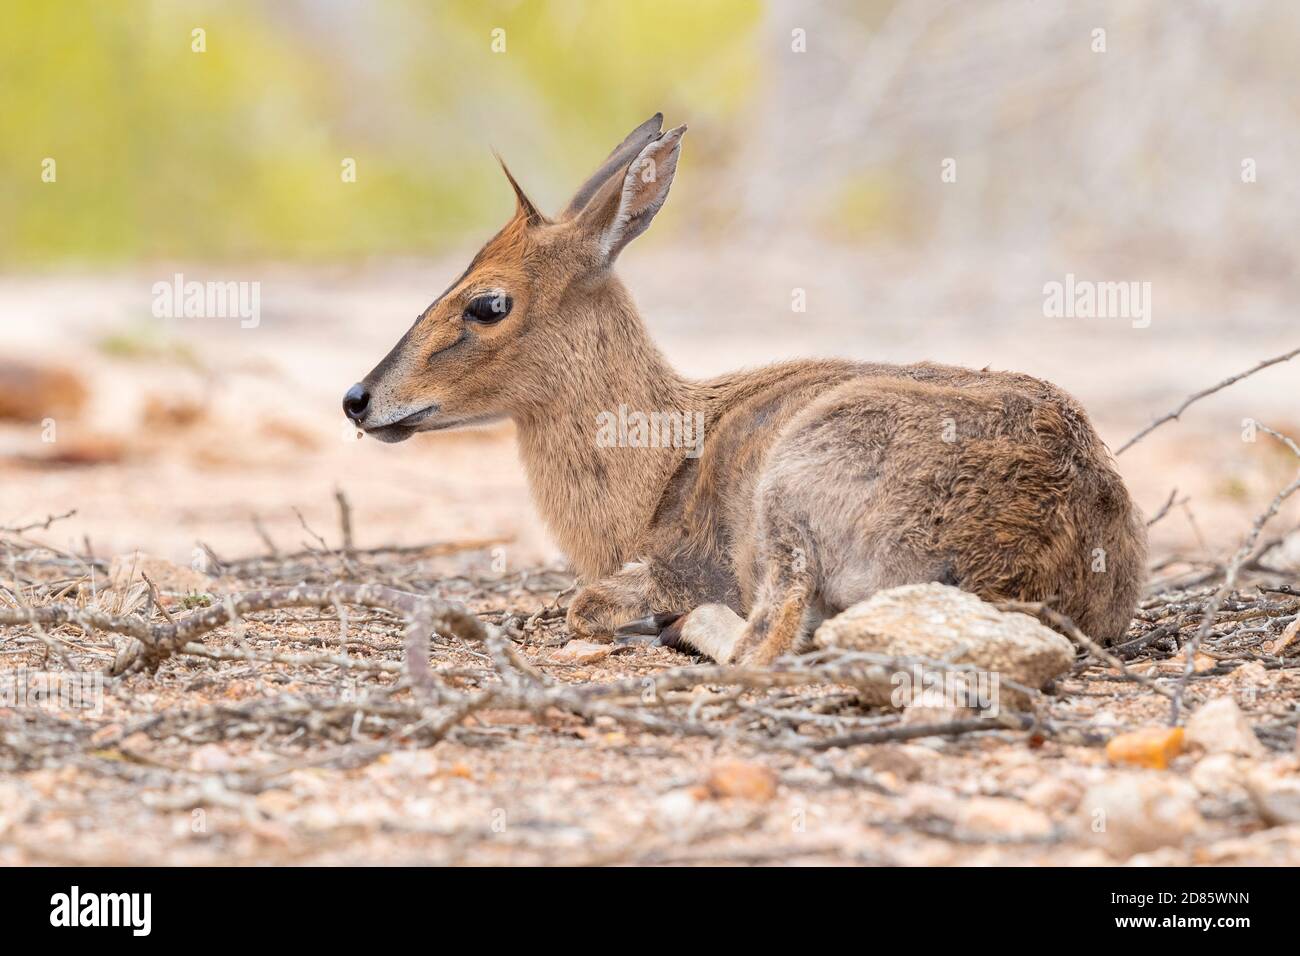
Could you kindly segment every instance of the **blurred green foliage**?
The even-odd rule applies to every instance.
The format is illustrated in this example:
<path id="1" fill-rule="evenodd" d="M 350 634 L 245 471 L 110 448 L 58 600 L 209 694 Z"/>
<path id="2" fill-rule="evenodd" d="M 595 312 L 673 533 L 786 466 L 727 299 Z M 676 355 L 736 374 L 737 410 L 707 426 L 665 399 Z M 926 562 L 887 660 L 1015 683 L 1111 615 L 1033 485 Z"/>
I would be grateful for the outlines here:
<path id="1" fill-rule="evenodd" d="M 200 370 L 203 366 L 198 355 L 188 343 L 169 334 L 162 323 L 142 320 L 114 327 L 96 340 L 96 347 L 103 354 L 112 358 L 128 361 L 141 360 L 172 363 Z"/>
<path id="2" fill-rule="evenodd" d="M 422 252 L 496 226 L 512 202 L 489 155 L 495 145 L 544 207 L 553 208 L 629 129 L 659 108 L 674 122 L 732 115 L 743 109 L 756 80 L 753 33 L 762 12 L 756 0 L 652 0 L 517 2 L 378 0 L 372 3 L 152 0 L 4 0 L 0 19 L 0 266 L 27 266 L 47 262 L 213 258 L 331 259 L 366 254 Z M 356 160 L 356 183 L 342 182 L 343 159 Z M 54 158 L 57 181 L 42 182 L 42 162 Z M 206 53 L 192 51 L 194 29 L 205 30 Z"/>

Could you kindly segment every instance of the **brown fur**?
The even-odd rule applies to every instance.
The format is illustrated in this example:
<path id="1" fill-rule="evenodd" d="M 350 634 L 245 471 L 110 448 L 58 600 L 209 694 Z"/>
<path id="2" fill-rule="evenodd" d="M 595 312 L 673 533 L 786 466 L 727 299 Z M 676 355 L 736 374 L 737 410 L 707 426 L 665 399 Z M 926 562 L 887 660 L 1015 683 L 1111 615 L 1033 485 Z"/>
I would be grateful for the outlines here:
<path id="1" fill-rule="evenodd" d="M 656 117 L 631 134 L 556 222 L 543 218 L 511 178 L 520 202 L 515 216 L 363 383 L 372 397 L 361 427 L 387 441 L 418 432 L 509 416 L 518 426 L 521 457 L 539 510 L 587 586 L 571 604 L 568 621 L 575 634 L 606 639 L 619 625 L 654 613 L 684 611 L 708 603 L 725 603 L 749 619 L 713 656 L 763 664 L 799 645 L 819 620 L 885 587 L 938 579 L 990 599 L 1049 600 L 1094 637 L 1111 641 L 1122 634 L 1135 607 L 1145 566 L 1145 527 L 1081 407 L 1057 387 L 1024 375 L 922 364 L 895 366 L 839 361 L 791 362 L 699 382 L 680 378 L 649 339 L 630 298 L 610 267 L 623 246 L 645 228 L 666 197 L 685 128 L 660 134 Z M 596 417 L 622 405 L 634 410 L 704 414 L 704 452 L 696 459 L 684 448 L 600 447 Z M 493 288 L 514 298 L 511 314 L 493 325 L 476 324 L 462 314 L 471 298 Z M 394 423 L 430 408 L 414 425 Z"/>

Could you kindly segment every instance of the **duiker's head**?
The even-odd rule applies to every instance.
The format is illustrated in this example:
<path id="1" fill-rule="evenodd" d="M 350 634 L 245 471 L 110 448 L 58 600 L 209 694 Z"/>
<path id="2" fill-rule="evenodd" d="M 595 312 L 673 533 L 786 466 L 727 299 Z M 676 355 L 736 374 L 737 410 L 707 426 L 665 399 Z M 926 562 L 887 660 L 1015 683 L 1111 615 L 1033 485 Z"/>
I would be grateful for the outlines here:
<path id="1" fill-rule="evenodd" d="M 484 422 L 510 415 L 544 396 L 559 366 L 574 359 L 565 345 L 566 323 L 580 310 L 574 296 L 593 295 L 608 279 L 610 267 L 624 246 L 646 229 L 668 195 L 686 126 L 661 133 L 662 116 L 658 114 L 634 130 L 578 192 L 554 221 L 541 214 L 506 170 L 518 201 L 514 217 L 480 251 L 463 275 L 426 309 L 385 358 L 362 381 L 349 389 L 342 404 L 346 415 L 365 432 L 386 442 L 401 441 L 417 432 Z"/>

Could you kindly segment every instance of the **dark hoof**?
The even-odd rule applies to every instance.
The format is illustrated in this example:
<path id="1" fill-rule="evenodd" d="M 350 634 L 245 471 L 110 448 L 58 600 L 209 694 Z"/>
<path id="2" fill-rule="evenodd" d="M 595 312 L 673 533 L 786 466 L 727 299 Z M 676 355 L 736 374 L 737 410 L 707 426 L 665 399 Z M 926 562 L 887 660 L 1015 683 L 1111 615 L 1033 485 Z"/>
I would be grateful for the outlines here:
<path id="1" fill-rule="evenodd" d="M 664 635 L 679 621 L 686 616 L 680 612 L 664 612 L 630 622 L 618 628 L 615 633 L 615 643 L 622 645 L 645 644 L 651 646 L 664 643 Z M 673 639 L 675 640 L 681 636 L 678 632 Z"/>
<path id="2" fill-rule="evenodd" d="M 696 652 L 690 648 L 682 646 L 682 630 L 689 614 L 681 614 L 660 632 L 658 642 L 661 646 L 673 649 L 685 654 L 695 656 Z"/>

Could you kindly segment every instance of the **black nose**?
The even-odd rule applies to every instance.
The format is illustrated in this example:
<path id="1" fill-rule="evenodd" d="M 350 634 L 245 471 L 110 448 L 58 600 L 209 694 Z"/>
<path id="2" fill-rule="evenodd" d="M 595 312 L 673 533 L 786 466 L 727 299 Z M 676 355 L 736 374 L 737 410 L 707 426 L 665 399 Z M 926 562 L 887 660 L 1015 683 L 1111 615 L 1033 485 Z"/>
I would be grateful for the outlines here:
<path id="1" fill-rule="evenodd" d="M 368 410 L 370 399 L 370 395 L 363 385 L 359 383 L 353 385 L 347 392 L 343 400 L 343 409 L 347 417 L 353 421 L 359 423 L 364 419 Z"/>

